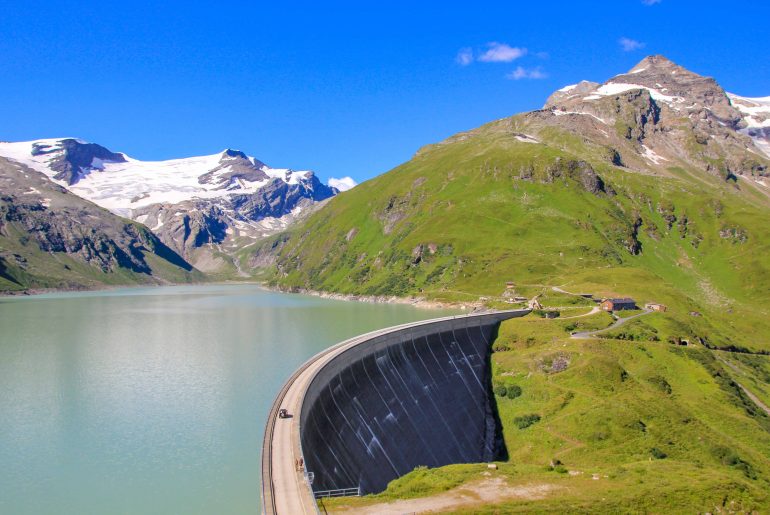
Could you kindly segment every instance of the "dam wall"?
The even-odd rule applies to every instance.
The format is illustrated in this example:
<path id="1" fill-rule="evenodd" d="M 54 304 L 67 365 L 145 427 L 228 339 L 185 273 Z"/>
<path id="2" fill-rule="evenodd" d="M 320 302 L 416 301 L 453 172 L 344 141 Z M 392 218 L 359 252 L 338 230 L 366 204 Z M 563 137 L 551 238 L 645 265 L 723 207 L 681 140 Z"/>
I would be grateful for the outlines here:
<path id="1" fill-rule="evenodd" d="M 506 456 L 491 389 L 490 348 L 502 320 L 528 314 L 527 310 L 452 317 L 382 333 L 337 354 L 314 375 L 305 392 L 299 417 L 300 443 L 306 470 L 313 474 L 312 491 L 359 488 L 362 494 L 384 491 L 390 481 L 411 471 L 418 466 L 438 467 L 449 464 L 491 461 Z"/>

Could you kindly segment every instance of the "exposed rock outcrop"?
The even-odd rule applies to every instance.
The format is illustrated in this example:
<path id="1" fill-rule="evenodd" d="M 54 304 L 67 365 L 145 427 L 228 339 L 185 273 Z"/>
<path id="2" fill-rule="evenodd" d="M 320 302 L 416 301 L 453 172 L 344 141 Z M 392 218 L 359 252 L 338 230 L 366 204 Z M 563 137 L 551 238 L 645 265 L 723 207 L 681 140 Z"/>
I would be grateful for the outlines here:
<path id="1" fill-rule="evenodd" d="M 46 142 L 32 144 L 31 156 L 38 156 L 51 155 L 52 159 L 48 162 L 50 167 L 55 173 L 54 178 L 65 182 L 69 185 L 75 184 L 93 170 L 99 170 L 103 168 L 104 162 L 110 162 L 121 163 L 126 162 L 124 155 L 119 153 L 115 153 L 97 144 L 83 142 L 76 139 L 62 139 L 57 146 Z"/>
<path id="2" fill-rule="evenodd" d="M 194 272 L 193 267 L 163 243 L 144 226 L 121 218 L 69 192 L 64 188 L 51 182 L 41 173 L 19 164 L 0 158 L 0 244 L 3 274 L 14 277 L 21 284 L 18 271 L 24 272 L 24 285 L 28 287 L 43 285 L 66 286 L 98 284 L 102 281 L 123 283 L 164 281 L 167 272 L 181 276 Z M 78 264 L 86 266 L 76 270 Z M 117 277 L 108 280 L 107 275 Z"/>

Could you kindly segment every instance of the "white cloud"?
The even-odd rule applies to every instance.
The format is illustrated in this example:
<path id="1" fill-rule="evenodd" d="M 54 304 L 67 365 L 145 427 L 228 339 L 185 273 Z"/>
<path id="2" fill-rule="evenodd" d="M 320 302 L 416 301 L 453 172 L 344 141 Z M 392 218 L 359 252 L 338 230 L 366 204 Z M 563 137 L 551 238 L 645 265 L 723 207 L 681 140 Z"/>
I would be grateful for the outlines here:
<path id="1" fill-rule="evenodd" d="M 462 66 L 466 66 L 470 64 L 474 61 L 473 51 L 469 48 L 461 48 L 456 57 L 456 62 Z"/>
<path id="2" fill-rule="evenodd" d="M 328 181 L 328 186 L 336 188 L 340 191 L 346 191 L 351 189 L 357 185 L 357 181 L 348 176 L 341 178 L 330 178 Z"/>
<path id="3" fill-rule="evenodd" d="M 624 37 L 621 37 L 618 41 L 623 51 L 627 52 L 634 51 L 645 47 L 645 43 L 632 39 Z"/>
<path id="4" fill-rule="evenodd" d="M 549 76 L 539 67 L 531 69 L 527 69 L 519 65 L 515 70 L 506 75 L 506 78 L 513 80 L 528 79 L 543 79 Z"/>
<path id="5" fill-rule="evenodd" d="M 492 42 L 487 45 L 487 50 L 479 55 L 478 60 L 484 62 L 511 62 L 527 54 L 527 48 L 512 47 L 503 43 Z"/>
<path id="6" fill-rule="evenodd" d="M 657 4 L 661 2 L 661 0 L 641 0 L 643 4 L 647 6 L 651 6 Z"/>

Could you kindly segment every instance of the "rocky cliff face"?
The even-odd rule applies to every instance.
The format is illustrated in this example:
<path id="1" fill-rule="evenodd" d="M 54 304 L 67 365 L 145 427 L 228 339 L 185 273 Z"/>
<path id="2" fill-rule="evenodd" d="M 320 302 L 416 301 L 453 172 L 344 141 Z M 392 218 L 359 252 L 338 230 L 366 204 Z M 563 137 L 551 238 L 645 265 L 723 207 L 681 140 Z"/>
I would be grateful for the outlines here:
<path id="1" fill-rule="evenodd" d="M 122 284 L 190 280 L 201 277 L 190 264 L 165 245 L 145 227 L 121 218 L 69 192 L 63 187 L 53 183 L 41 173 L 17 163 L 0 158 L 0 276 L 20 288 L 49 287 L 80 288 L 112 283 Z"/>
<path id="2" fill-rule="evenodd" d="M 584 140 L 598 147 L 604 147 L 604 153 L 612 164 L 642 171 L 653 169 L 661 173 L 676 167 L 694 167 L 729 180 L 742 176 L 762 184 L 768 172 L 770 157 L 762 144 L 765 115 L 757 101 L 728 95 L 714 79 L 693 73 L 661 56 L 649 56 L 627 73 L 614 77 L 603 84 L 584 82 L 563 88 L 550 96 L 543 109 L 526 115 L 527 129 L 536 139 L 538 132 L 548 127 L 556 127 L 578 135 Z"/>
<path id="3" fill-rule="evenodd" d="M 202 250 L 215 248 L 228 252 L 234 252 L 244 245 L 277 233 L 319 208 L 325 200 L 336 194 L 336 190 L 322 184 L 311 172 L 293 184 L 277 178 L 271 179 L 255 193 L 245 194 L 234 194 L 214 199 L 195 199 L 172 204 L 155 204 L 135 210 L 132 215 L 134 219 L 147 225 L 166 244 L 182 255 L 195 260 Z"/>
<path id="4" fill-rule="evenodd" d="M 121 154 L 112 152 L 97 144 L 83 142 L 79 140 L 69 138 L 61 140 L 56 144 L 47 141 L 32 143 L 31 155 L 37 157 L 50 155 L 49 166 L 55 173 L 53 178 L 64 182 L 68 185 L 74 184 L 94 170 L 102 170 L 104 162 L 125 163 L 125 157 Z"/>

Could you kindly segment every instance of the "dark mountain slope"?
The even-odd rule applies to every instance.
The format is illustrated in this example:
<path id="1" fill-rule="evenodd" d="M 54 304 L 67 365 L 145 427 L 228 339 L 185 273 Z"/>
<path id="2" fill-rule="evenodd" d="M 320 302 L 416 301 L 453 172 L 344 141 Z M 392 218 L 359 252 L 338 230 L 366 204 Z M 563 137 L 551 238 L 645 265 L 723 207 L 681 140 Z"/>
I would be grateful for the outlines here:
<path id="1" fill-rule="evenodd" d="M 152 284 L 200 280 L 204 277 L 181 257 L 165 245 L 144 226 L 119 217 L 73 194 L 53 183 L 44 174 L 0 157 L 0 290 L 21 290 L 43 288 L 81 289 L 114 284 Z"/>

